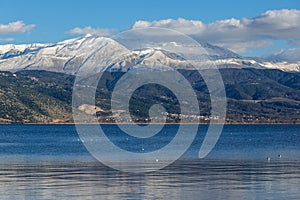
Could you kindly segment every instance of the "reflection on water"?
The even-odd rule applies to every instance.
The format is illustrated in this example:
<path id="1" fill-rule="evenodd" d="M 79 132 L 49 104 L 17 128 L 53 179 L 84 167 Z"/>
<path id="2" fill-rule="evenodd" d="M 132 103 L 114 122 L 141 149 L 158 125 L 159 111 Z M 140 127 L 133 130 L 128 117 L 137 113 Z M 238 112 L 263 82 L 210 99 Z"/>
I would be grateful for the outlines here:
<path id="1" fill-rule="evenodd" d="M 109 199 L 133 200 L 152 199 L 193 200 L 212 199 L 300 199 L 300 125 L 226 125 L 217 144 L 208 157 L 202 160 L 196 158 L 207 126 L 201 125 L 194 142 L 190 148 L 180 160 L 159 171 L 143 174 L 130 174 L 113 170 L 97 162 L 86 150 L 80 141 L 73 125 L 0 125 L 0 199 Z M 114 126 L 107 125 L 112 140 L 119 145 L 126 145 L 125 149 L 134 151 L 136 146 L 132 143 L 124 143 L 124 138 Z M 149 143 L 149 147 L 167 139 L 164 134 Z M 174 130 L 174 125 L 167 126 L 167 132 Z M 108 150 L 102 153 L 112 153 Z M 268 162 L 267 157 L 271 157 Z"/>
<path id="2" fill-rule="evenodd" d="M 300 183 L 300 161 L 285 161 L 281 160 L 270 162 L 263 160 L 256 160 L 255 162 L 250 160 L 241 160 L 237 161 L 231 160 L 208 160 L 181 160 L 162 170 L 144 174 L 132 174 L 124 173 L 112 170 L 96 162 L 84 162 L 70 163 L 66 162 L 54 163 L 42 163 L 33 165 L 11 164 L 6 164 L 0 165 L 0 199 L 4 199 L 8 197 L 15 199 L 136 199 L 172 199 L 176 200 L 183 199 L 300 199 L 299 189 Z"/>

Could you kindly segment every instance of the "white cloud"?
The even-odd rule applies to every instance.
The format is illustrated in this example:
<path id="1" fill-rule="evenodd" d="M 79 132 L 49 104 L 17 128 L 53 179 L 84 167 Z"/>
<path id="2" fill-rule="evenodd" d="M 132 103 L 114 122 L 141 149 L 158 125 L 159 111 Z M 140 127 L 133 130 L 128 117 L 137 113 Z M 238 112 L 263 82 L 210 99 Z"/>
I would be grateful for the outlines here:
<path id="1" fill-rule="evenodd" d="M 267 41 L 261 40 L 263 41 L 252 41 L 240 42 L 222 43 L 216 43 L 210 42 L 218 46 L 221 46 L 229 49 L 235 52 L 241 53 L 245 53 L 250 48 L 261 48 L 271 46 L 273 43 L 271 41 Z"/>
<path id="2" fill-rule="evenodd" d="M 231 19 L 221 20 L 206 24 L 201 21 L 193 20 L 188 20 L 180 18 L 176 20 L 170 19 L 150 22 L 148 21 L 138 21 L 131 27 L 134 28 L 156 27 L 168 28 L 176 30 L 191 36 L 196 39 L 219 45 L 230 49 L 237 52 L 244 52 L 249 48 L 259 48 L 272 45 L 272 41 L 277 40 L 284 40 L 291 44 L 300 44 L 300 10 L 290 10 L 284 9 L 282 10 L 271 10 L 261 14 L 258 16 L 250 19 L 246 18 L 238 19 L 233 18 Z"/>
<path id="3" fill-rule="evenodd" d="M 0 24 L 0 34 L 14 34 L 27 32 L 34 28 L 36 26 L 33 24 L 26 25 L 22 22 L 24 21 L 14 21 L 16 22 L 11 22 L 7 24 Z"/>
<path id="4" fill-rule="evenodd" d="M 115 30 L 113 29 L 107 29 L 93 28 L 89 26 L 82 28 L 77 27 L 68 31 L 68 33 L 73 34 L 84 35 L 89 34 L 101 36 L 109 36 L 115 33 Z"/>
<path id="5" fill-rule="evenodd" d="M 0 42 L 5 41 L 5 42 L 9 41 L 13 41 L 15 39 L 13 38 L 0 38 Z"/>
<path id="6" fill-rule="evenodd" d="M 164 20 L 150 22 L 146 21 L 136 21 L 132 28 L 136 28 L 155 27 L 168 28 L 176 30 L 184 33 L 187 34 L 201 33 L 205 28 L 205 23 L 204 25 L 201 21 L 191 20 L 186 20 L 182 18 L 178 18 L 177 20 L 172 19 L 168 19 Z"/>

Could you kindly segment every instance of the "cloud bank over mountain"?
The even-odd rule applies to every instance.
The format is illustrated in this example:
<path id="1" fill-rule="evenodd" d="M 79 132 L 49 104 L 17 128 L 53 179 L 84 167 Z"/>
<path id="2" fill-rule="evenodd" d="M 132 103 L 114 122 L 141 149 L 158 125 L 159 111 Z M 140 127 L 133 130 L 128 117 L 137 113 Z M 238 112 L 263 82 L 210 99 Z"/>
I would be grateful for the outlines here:
<path id="1" fill-rule="evenodd" d="M 199 20 L 187 20 L 182 18 L 176 19 L 168 19 L 156 21 L 138 21 L 133 24 L 132 28 L 136 28 L 157 27 L 174 29 L 191 36 L 195 39 L 212 43 L 232 50 L 241 53 L 247 51 L 248 48 L 259 48 L 269 46 L 273 44 L 274 40 L 283 40 L 292 45 L 300 45 L 300 10 L 290 10 L 284 9 L 282 10 L 269 10 L 253 18 L 248 19 L 248 18 L 237 19 L 233 18 L 229 19 L 221 20 L 206 24 Z"/>
<path id="2" fill-rule="evenodd" d="M 147 21 L 141 20 L 134 22 L 132 26 L 127 28 L 140 28 L 157 27 L 173 29 L 188 35 L 199 41 L 205 42 L 229 49 L 237 53 L 248 53 L 254 50 L 260 53 L 259 50 L 269 46 L 272 52 L 277 52 L 281 50 L 300 48 L 300 10 L 292 9 L 283 9 L 281 10 L 269 10 L 252 18 L 243 18 L 239 19 L 235 18 L 228 19 L 224 19 L 207 23 L 197 19 L 193 20 L 181 18 L 175 19 L 165 19 L 154 21 Z M 20 20 L 0 24 L 0 42 L 7 43 L 14 40 L 15 37 L 12 35 L 28 33 L 37 26 L 34 24 L 27 24 Z M 67 31 L 68 34 L 77 35 L 84 35 L 89 34 L 108 37 L 118 32 L 118 30 L 114 29 L 88 26 L 82 27 L 77 26 Z M 273 53 L 268 51 L 268 54 Z"/>

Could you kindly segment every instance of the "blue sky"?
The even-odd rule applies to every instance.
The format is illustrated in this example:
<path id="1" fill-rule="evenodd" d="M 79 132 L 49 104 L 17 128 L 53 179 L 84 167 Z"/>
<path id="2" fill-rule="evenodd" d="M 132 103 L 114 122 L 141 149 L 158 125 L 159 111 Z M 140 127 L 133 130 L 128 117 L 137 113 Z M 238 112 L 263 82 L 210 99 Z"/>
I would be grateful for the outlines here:
<path id="1" fill-rule="evenodd" d="M 273 1 L 269 0 L 247 0 L 243 1 L 239 0 L 231 0 L 187 1 L 161 0 L 143 1 L 139 0 L 123 1 L 112 0 L 106 1 L 87 0 L 83 1 L 61 1 L 56 0 L 46 1 L 28 1 L 15 0 L 13 1 L 2 1 L 0 7 L 0 44 L 13 43 L 53 42 L 77 36 L 70 34 L 70 30 L 76 28 L 83 28 L 89 26 L 94 29 L 113 29 L 120 31 L 130 28 L 135 22 L 140 20 L 152 22 L 167 19 L 175 19 L 182 18 L 186 20 L 193 20 L 200 21 L 205 24 L 214 23 L 219 20 L 224 20 L 234 18 L 239 20 L 244 18 L 251 19 L 258 17 L 263 13 L 269 10 L 294 9 L 300 10 L 300 1 L 294 0 L 277 0 Z M 231 48 L 242 54 L 249 55 L 263 54 L 283 48 L 293 48 L 298 45 L 292 45 L 287 41 L 286 37 L 274 36 L 275 40 L 261 40 L 267 43 L 260 46 L 256 44 L 249 45 L 244 48 L 237 48 L 241 41 Z M 18 21 L 22 21 L 24 24 L 15 24 L 21 29 L 11 33 L 6 31 L 1 32 L 1 26 Z M 228 48 L 232 47 L 227 43 L 220 40 L 217 44 Z M 178 23 L 176 20 L 170 24 Z M 273 44 L 266 44 L 271 41 Z M 203 37 L 205 38 L 212 39 L 208 37 Z M 249 37 L 247 41 L 249 44 Z"/>

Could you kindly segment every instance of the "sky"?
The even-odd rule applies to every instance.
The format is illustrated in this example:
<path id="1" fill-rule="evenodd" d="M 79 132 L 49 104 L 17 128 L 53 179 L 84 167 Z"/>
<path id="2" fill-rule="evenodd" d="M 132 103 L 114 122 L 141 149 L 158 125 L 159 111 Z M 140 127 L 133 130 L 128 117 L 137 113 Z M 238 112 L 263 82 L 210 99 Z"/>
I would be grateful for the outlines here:
<path id="1" fill-rule="evenodd" d="M 95 0 L 71 1 L 53 0 L 49 1 L 27 0 L 15 0 L 13 1 L 2 1 L 0 5 L 0 44 L 43 43 L 55 42 L 89 33 L 105 36 L 109 36 L 115 33 L 132 28 L 149 27 L 161 27 L 174 29 L 189 35 L 194 38 L 227 48 L 241 54 L 250 56 L 263 55 L 283 49 L 299 48 L 300 42 L 300 1 L 296 0 L 198 0 L 191 1 L 161 0 L 144 1 L 138 0 L 111 0 L 99 1 Z"/>

